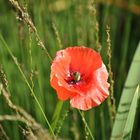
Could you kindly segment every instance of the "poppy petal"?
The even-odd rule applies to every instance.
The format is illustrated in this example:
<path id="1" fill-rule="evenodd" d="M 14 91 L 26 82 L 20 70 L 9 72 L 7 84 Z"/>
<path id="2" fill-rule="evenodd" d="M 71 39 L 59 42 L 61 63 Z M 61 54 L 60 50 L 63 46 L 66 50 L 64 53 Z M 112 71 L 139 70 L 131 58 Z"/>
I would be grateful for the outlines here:
<path id="1" fill-rule="evenodd" d="M 110 85 L 109 84 L 107 81 L 108 77 L 108 73 L 104 64 L 102 64 L 102 67 L 94 72 L 94 77 L 93 75 L 94 79 L 94 82 L 96 86 L 100 89 L 100 92 L 101 90 L 104 94 L 109 95 L 108 89 Z"/>
<path id="2" fill-rule="evenodd" d="M 57 83 L 59 87 L 60 87 L 60 86 L 69 90 L 72 92 L 76 92 L 80 93 L 84 91 L 83 90 L 86 88 L 87 90 L 87 88 L 90 84 L 89 82 L 85 84 L 87 86 L 79 86 L 79 88 L 75 88 L 75 87 L 68 84 L 65 79 L 69 76 L 67 75 L 70 75 L 70 68 L 69 68 L 70 66 L 71 58 L 68 52 L 64 50 L 60 50 L 62 51 L 58 51 L 54 60 L 51 66 L 51 81 L 54 81 L 52 80 L 54 76 L 57 77 Z M 54 87 L 53 84 L 52 85 L 51 83 L 52 87 Z"/>
<path id="3" fill-rule="evenodd" d="M 51 85 L 56 91 L 59 99 L 63 100 L 67 100 L 69 97 L 71 106 L 82 110 L 87 110 L 102 103 L 109 94 L 108 90 L 109 86 L 107 82 L 108 77 L 108 73 L 105 66 L 102 61 L 100 54 L 89 48 L 82 46 L 79 47 L 77 46 L 73 47 L 70 47 L 60 51 L 58 51 L 56 56 L 51 66 L 51 76 L 50 81 Z M 78 73 L 78 81 L 77 78 L 77 74 L 76 76 L 73 74 Z"/>
<path id="4" fill-rule="evenodd" d="M 93 107 L 100 105 L 105 99 L 109 94 L 108 90 L 109 86 L 108 82 L 107 84 L 107 80 L 108 74 L 106 68 L 103 64 L 102 67 L 97 70 L 94 75 L 97 75 L 94 78 L 95 81 L 91 89 L 86 92 L 85 95 L 82 95 L 78 94 L 72 98 L 71 98 L 70 102 L 71 106 L 82 110 L 87 110 Z"/>
<path id="5" fill-rule="evenodd" d="M 102 63 L 102 61 L 100 55 L 92 49 L 91 48 L 87 48 L 83 46 L 79 47 L 75 46 L 76 47 L 70 47 L 66 49 L 66 50 L 71 57 L 71 61 L 70 66 L 73 71 L 78 71 L 82 73 L 86 73 L 86 76 L 88 76 L 88 74 L 89 74 L 100 67 L 101 67 Z"/>
<path id="6" fill-rule="evenodd" d="M 54 76 L 57 77 L 57 84 L 59 84 L 59 86 L 63 86 L 63 87 L 67 85 L 65 84 L 67 84 L 65 80 L 67 76 L 69 73 L 70 58 L 68 54 L 66 53 L 68 52 L 66 52 L 62 50 L 63 51 L 58 51 L 56 56 L 51 66 L 51 82 Z"/>
<path id="7" fill-rule="evenodd" d="M 61 86 L 60 86 L 56 83 L 58 83 L 57 77 L 56 79 L 55 75 L 51 81 L 51 85 L 57 92 L 57 94 L 59 99 L 64 101 L 68 99 L 68 98 L 72 98 L 75 94 L 72 92 Z"/>
<path id="8" fill-rule="evenodd" d="M 69 71 L 70 59 L 69 55 L 63 50 L 62 51 L 58 51 L 54 60 L 51 66 L 51 79 L 54 75 L 58 75 L 63 78 L 67 75 Z"/>

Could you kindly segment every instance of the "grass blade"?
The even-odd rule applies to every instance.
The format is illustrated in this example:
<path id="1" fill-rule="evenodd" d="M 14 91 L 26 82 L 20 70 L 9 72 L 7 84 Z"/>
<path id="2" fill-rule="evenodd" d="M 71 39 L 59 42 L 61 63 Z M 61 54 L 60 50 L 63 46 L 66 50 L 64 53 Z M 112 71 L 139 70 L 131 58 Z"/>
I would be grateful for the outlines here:
<path id="1" fill-rule="evenodd" d="M 132 102 L 131 107 L 130 105 L 130 109 L 126 123 L 123 134 L 123 140 L 130 140 L 132 135 L 132 131 L 134 122 L 136 111 L 138 103 L 139 95 L 140 94 L 139 85 L 138 85 L 135 92 Z"/>
<path id="2" fill-rule="evenodd" d="M 111 140 L 118 140 L 122 139 L 124 130 L 126 129 L 125 127 L 128 119 L 130 110 L 134 96 L 135 91 L 137 87 L 140 82 L 140 51 L 140 43 L 139 43 L 130 68 L 125 84 L 122 94 L 118 109 L 117 114 L 115 120 L 115 121 L 112 132 Z M 130 121 L 134 121 L 134 119 Z"/>

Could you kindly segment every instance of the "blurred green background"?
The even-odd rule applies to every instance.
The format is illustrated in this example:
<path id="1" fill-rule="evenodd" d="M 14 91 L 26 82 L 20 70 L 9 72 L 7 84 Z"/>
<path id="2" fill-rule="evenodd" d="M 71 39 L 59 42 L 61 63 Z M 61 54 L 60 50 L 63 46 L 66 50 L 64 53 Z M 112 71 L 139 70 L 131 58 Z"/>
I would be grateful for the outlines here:
<path id="1" fill-rule="evenodd" d="M 114 87 L 114 94 L 116 101 L 116 107 L 118 106 L 122 90 L 132 59 L 140 38 L 140 0 L 120 0 L 116 1 L 106 0 L 98 0 L 96 3 L 96 17 L 92 8 L 90 8 L 90 0 L 19 0 L 20 5 L 24 6 L 27 10 L 32 20 L 35 25 L 42 40 L 50 55 L 54 58 L 55 54 L 60 48 L 52 24 L 54 23 L 59 33 L 63 48 L 76 45 L 86 45 L 84 46 L 95 48 L 96 34 L 95 18 L 97 18 L 99 25 L 99 38 L 102 48 L 101 53 L 105 64 L 107 64 L 106 25 L 110 25 L 110 33 L 112 48 L 112 63 L 113 77 L 115 82 Z M 17 13 L 15 9 L 8 0 L 0 0 L 0 32 L 19 63 L 29 81 L 32 73 L 33 88 L 38 99 L 46 115 L 50 122 L 54 112 L 57 101 L 58 100 L 54 90 L 50 86 L 50 66 L 51 64 L 48 57 L 44 53 L 38 46 L 34 33 L 30 33 L 27 25 L 21 21 L 16 19 L 20 17 Z M 11 98 L 14 103 L 21 106 L 29 113 L 44 127 L 48 128 L 41 112 L 37 105 L 20 73 L 6 49 L 5 50 L 0 41 L 0 63 L 2 66 L 7 77 L 8 81 L 9 90 L 11 94 Z M 109 120 L 107 102 L 104 102 L 101 106 L 91 109 L 85 113 L 85 117 L 93 133 L 96 140 L 108 140 L 111 133 L 111 126 Z M 59 136 L 64 139 L 85 139 L 85 135 L 84 126 L 78 112 L 74 109 L 69 109 L 69 100 L 63 104 L 65 104 L 61 113 L 61 118 L 66 115 L 65 120 L 63 123 Z M 9 137 L 13 140 L 20 140 L 24 139 L 21 127 L 23 125 L 17 122 L 2 121 L 1 124 Z M 132 138 L 134 140 L 140 139 L 140 126 L 139 128 L 140 120 L 140 104 L 136 114 Z M 0 115 L 7 114 L 13 114 L 13 111 L 11 111 L 2 96 L 0 94 Z"/>

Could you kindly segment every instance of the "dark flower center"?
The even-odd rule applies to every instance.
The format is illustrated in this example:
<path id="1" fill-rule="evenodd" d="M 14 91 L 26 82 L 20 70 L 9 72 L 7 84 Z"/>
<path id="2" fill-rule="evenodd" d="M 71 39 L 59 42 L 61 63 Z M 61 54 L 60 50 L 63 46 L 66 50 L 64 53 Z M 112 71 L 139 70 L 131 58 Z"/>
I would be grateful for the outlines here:
<path id="1" fill-rule="evenodd" d="M 78 72 L 74 72 L 73 77 L 76 82 L 80 81 L 81 77 L 80 73 Z"/>
<path id="2" fill-rule="evenodd" d="M 74 84 L 78 83 L 81 79 L 81 74 L 78 72 L 72 72 L 68 78 L 67 76 L 66 82 L 69 84 Z"/>

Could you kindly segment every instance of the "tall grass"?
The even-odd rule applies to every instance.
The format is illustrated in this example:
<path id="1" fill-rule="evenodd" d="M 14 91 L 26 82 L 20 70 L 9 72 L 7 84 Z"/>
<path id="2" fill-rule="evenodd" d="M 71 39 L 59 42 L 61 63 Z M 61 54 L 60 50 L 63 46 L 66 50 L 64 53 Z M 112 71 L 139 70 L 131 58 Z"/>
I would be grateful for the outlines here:
<path id="1" fill-rule="evenodd" d="M 140 2 L 137 0 L 131 0 L 112 2 L 107 1 L 79 0 L 51 0 L 53 1 L 45 0 L 23 0 L 25 1 L 19 0 L 20 7 L 22 7 L 23 12 L 29 14 L 26 19 L 21 14 L 11 3 L 10 1 L 0 0 L 0 32 L 1 36 L 0 43 L 0 69 L 2 72 L 0 75 L 0 139 L 3 137 L 16 140 L 30 139 L 25 132 L 28 132 L 29 136 L 39 136 L 32 126 L 20 121 L 17 119 L 9 121 L 3 117 L 6 115 L 13 116 L 21 113 L 9 107 L 2 93 L 5 89 L 8 94 L 10 93 L 10 99 L 15 105 L 23 108 L 34 118 L 36 123 L 39 124 L 40 132 L 49 134 L 53 137 L 52 132 L 57 138 L 78 140 L 81 139 L 86 139 L 105 140 L 111 139 L 111 130 L 113 137 L 116 130 L 132 131 L 132 139 L 136 140 L 140 138 L 139 123 L 140 110 L 139 109 L 139 104 L 137 105 L 139 95 L 138 88 L 131 93 L 133 96 L 133 100 L 130 96 L 126 95 L 130 102 L 130 109 L 126 119 L 127 125 L 116 127 L 117 117 L 116 118 L 114 126 L 111 123 L 109 112 L 109 108 L 112 108 L 112 104 L 108 105 L 107 100 L 99 106 L 83 113 L 71 108 L 68 101 L 62 103 L 58 101 L 55 91 L 50 86 L 50 69 L 51 61 L 54 57 L 56 52 L 60 49 L 76 45 L 83 45 L 99 50 L 107 66 L 108 62 L 107 51 L 108 49 L 106 29 L 107 24 L 110 28 L 110 36 L 112 53 L 111 64 L 111 68 L 113 72 L 114 88 L 114 95 L 116 107 L 120 106 L 119 102 L 127 98 L 123 97 L 125 88 L 123 89 L 130 65 L 135 52 L 140 39 Z M 134 82 L 134 77 L 132 74 L 129 78 L 132 83 Z M 129 73 L 135 73 L 132 69 L 136 66 L 131 66 Z M 123 137 L 117 139 L 130 139 L 123 134 Z M 4 41 L 7 46 L 5 49 Z M 135 77 L 140 80 L 139 76 Z M 32 20 L 32 24 L 28 22 Z M 30 122 L 28 118 L 24 117 Z"/>

